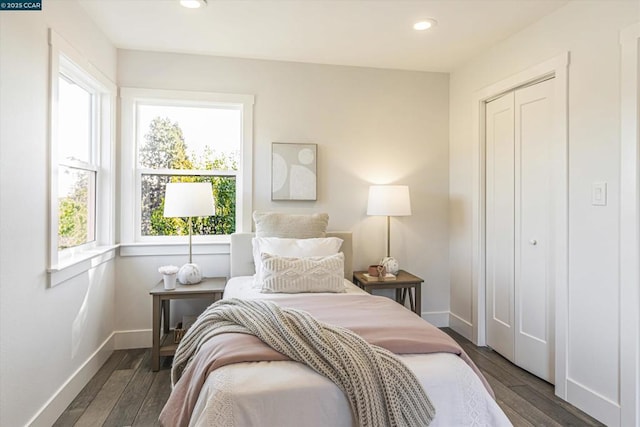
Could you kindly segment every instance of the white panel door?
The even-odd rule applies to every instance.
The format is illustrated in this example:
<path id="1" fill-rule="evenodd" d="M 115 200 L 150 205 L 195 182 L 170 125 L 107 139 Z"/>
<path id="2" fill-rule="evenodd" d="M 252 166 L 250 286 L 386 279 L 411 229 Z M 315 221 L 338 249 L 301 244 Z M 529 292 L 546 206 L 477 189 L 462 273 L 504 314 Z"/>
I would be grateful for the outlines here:
<path id="1" fill-rule="evenodd" d="M 554 294 L 551 250 L 553 199 L 551 195 L 551 147 L 553 132 L 553 105 L 554 83 L 552 79 L 515 91 L 515 185 L 515 363 L 549 382 L 554 382 Z"/>
<path id="2" fill-rule="evenodd" d="M 514 255 L 514 220 L 515 216 L 514 197 L 515 176 L 514 171 L 514 93 L 509 93 L 486 104 L 486 293 L 486 340 L 487 344 L 508 359 L 514 362 Z"/>
<path id="3" fill-rule="evenodd" d="M 549 382 L 554 382 L 554 306 L 553 259 L 551 251 L 553 199 L 551 189 L 551 147 L 553 135 L 554 83 L 551 79 L 507 94 L 486 104 L 486 225 L 486 341 L 488 345 L 511 361 Z"/>

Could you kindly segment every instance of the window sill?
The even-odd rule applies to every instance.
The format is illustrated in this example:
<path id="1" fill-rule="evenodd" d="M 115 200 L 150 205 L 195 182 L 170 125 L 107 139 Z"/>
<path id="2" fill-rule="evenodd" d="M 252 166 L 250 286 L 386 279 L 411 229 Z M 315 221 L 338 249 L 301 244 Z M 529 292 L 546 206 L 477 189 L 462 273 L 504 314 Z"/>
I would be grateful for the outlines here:
<path id="1" fill-rule="evenodd" d="M 189 256 L 189 247 L 188 243 L 180 242 L 138 242 L 136 243 L 130 243 L 120 244 L 119 254 L 121 257 L 140 256 L 160 256 L 183 255 Z M 220 241 L 206 242 L 193 242 L 192 247 L 192 251 L 193 255 L 227 255 L 230 251 L 230 239 L 218 240 Z"/>
<path id="2" fill-rule="evenodd" d="M 115 250 L 119 245 L 110 245 L 97 247 L 83 252 L 73 256 L 48 269 L 49 283 L 49 287 L 54 287 L 97 266 L 110 260 L 115 257 Z"/>

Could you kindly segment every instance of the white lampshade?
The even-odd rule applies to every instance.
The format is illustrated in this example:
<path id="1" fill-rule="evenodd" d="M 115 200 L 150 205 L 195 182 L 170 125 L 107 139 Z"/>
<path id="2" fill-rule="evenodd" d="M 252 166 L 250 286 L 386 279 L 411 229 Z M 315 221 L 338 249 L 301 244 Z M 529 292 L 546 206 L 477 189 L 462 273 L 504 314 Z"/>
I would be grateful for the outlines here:
<path id="1" fill-rule="evenodd" d="M 193 217 L 210 216 L 215 214 L 215 210 L 211 182 L 203 183 L 167 183 L 165 193 L 164 217 Z"/>
<path id="2" fill-rule="evenodd" d="M 183 7 L 191 9 L 195 9 L 207 6 L 207 1 L 205 0 L 180 0 L 180 3 Z"/>
<path id="3" fill-rule="evenodd" d="M 381 216 L 411 216 L 411 205 L 410 200 L 409 187 L 405 185 L 374 185 L 369 187 L 369 192 L 367 214 Z"/>

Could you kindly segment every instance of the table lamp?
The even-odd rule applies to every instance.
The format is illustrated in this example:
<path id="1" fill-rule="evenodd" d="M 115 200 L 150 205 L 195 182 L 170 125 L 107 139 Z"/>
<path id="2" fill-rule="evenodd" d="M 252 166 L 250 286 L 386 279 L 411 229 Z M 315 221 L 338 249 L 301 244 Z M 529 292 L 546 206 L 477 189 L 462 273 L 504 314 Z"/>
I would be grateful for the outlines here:
<path id="1" fill-rule="evenodd" d="M 181 267 L 177 274 L 178 281 L 183 284 L 194 284 L 198 283 L 202 280 L 202 276 L 199 266 L 192 262 L 192 217 L 210 216 L 215 214 L 215 210 L 212 191 L 212 186 L 210 182 L 202 183 L 167 183 L 165 191 L 164 217 L 188 217 L 189 235 L 189 262 Z"/>
<path id="2" fill-rule="evenodd" d="M 390 216 L 411 216 L 411 205 L 410 200 L 409 187 L 405 185 L 372 185 L 369 189 L 368 205 L 367 212 L 368 215 L 387 216 L 387 256 L 382 260 L 381 264 L 385 266 L 387 272 L 397 274 L 399 269 L 397 261 L 390 256 Z"/>

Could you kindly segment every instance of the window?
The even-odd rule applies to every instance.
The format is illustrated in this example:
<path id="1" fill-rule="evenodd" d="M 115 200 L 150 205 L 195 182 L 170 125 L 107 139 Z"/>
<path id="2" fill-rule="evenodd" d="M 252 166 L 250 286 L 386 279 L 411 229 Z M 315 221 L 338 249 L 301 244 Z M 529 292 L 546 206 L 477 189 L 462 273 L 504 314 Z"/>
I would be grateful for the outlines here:
<path id="1" fill-rule="evenodd" d="M 248 231 L 250 227 L 251 198 L 252 96 L 208 93 L 121 88 L 123 131 L 123 168 L 122 243 L 149 242 L 172 242 L 175 237 L 188 234 L 187 218 L 167 218 L 163 217 L 165 185 L 170 182 L 212 182 L 215 210 L 214 216 L 194 219 L 193 230 L 195 241 L 226 241 L 224 237 L 236 231 Z"/>
<path id="2" fill-rule="evenodd" d="M 80 263 L 104 254 L 104 250 L 113 246 L 113 198 L 114 178 L 111 168 L 112 164 L 115 86 L 54 32 L 50 30 L 51 62 L 50 91 L 50 160 L 51 164 L 50 205 L 50 272 L 53 276 L 50 282 L 53 286 L 71 276 L 69 270 L 63 275 L 55 274 L 75 265 L 73 274 L 78 274 L 80 268 L 90 268 L 94 264 L 85 262 L 82 267 L 76 267 Z"/>
<path id="3" fill-rule="evenodd" d="M 95 103 L 99 95 L 93 88 L 84 86 L 80 80 L 75 78 L 63 60 L 58 79 L 57 128 L 58 154 L 58 232 L 57 247 L 59 251 L 95 242 L 95 216 L 97 163 L 95 154 L 98 141 L 95 137 L 95 114 L 97 110 Z"/>

